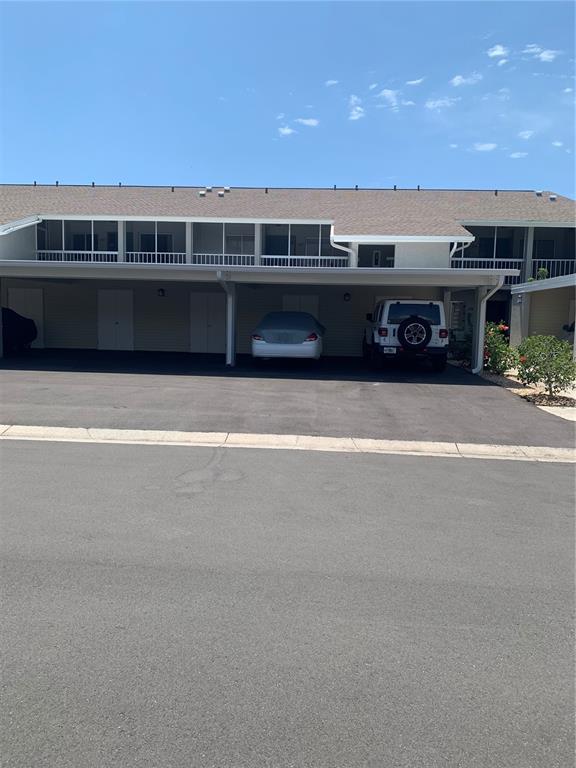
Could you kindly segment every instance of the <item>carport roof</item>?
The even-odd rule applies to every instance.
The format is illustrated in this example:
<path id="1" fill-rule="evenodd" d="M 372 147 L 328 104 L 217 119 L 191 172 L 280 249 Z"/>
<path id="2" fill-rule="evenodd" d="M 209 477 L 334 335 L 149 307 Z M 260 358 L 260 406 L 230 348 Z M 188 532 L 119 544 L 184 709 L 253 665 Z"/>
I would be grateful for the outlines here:
<path id="1" fill-rule="evenodd" d="M 547 192 L 538 195 L 532 191 L 460 190 L 259 188 L 233 188 L 220 197 L 217 186 L 203 197 L 198 194 L 202 187 L 71 186 L 63 185 L 0 185 L 0 225 L 35 216 L 65 217 L 156 218 L 262 221 L 315 220 L 334 223 L 335 235 L 340 239 L 368 236 L 379 237 L 437 237 L 469 239 L 470 234 L 462 224 L 500 223 L 573 225 L 576 215 L 575 202 L 569 198 Z"/>

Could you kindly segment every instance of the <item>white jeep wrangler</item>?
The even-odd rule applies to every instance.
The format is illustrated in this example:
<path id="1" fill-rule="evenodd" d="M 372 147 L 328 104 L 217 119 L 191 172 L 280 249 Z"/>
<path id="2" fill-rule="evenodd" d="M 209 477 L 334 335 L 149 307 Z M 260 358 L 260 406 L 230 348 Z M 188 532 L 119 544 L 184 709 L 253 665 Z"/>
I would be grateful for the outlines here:
<path id="1" fill-rule="evenodd" d="M 372 313 L 365 316 L 370 324 L 365 330 L 363 341 L 363 356 L 376 367 L 380 367 L 385 360 L 403 357 L 424 358 L 430 359 L 433 370 L 439 372 L 445 369 L 447 361 L 447 350 L 449 341 L 445 318 L 444 304 L 440 301 L 410 300 L 392 300 L 379 301 Z"/>

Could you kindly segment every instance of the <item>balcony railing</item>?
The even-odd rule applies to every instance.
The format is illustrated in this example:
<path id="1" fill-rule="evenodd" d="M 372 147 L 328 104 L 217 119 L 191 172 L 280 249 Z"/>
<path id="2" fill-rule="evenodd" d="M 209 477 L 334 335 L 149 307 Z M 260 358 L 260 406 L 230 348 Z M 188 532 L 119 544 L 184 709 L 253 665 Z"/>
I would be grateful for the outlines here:
<path id="1" fill-rule="evenodd" d="M 261 255 L 261 266 L 280 267 L 317 268 L 345 268 L 349 266 L 348 256 L 277 256 Z"/>
<path id="2" fill-rule="evenodd" d="M 451 267 L 457 269 L 516 269 L 520 270 L 520 275 L 516 277 L 513 276 L 505 278 L 505 285 L 510 285 L 522 282 L 523 278 L 522 274 L 524 261 L 520 259 L 497 260 L 491 259 L 476 259 L 453 257 L 451 263 Z"/>
<path id="3" fill-rule="evenodd" d="M 576 273 L 576 260 L 574 259 L 537 259 L 532 261 L 532 276 L 535 280 L 538 276 L 538 271 L 544 268 L 547 272 L 547 277 L 552 278 Z"/>
<path id="4" fill-rule="evenodd" d="M 127 263 L 150 264 L 186 264 L 186 253 L 175 253 L 161 252 L 157 253 L 151 252 L 126 252 L 126 256 L 125 260 Z"/>
<path id="5" fill-rule="evenodd" d="M 55 250 L 43 250 L 37 252 L 37 260 L 42 261 L 70 262 L 113 263 L 118 261 L 118 253 L 105 251 L 77 251 Z"/>
<path id="6" fill-rule="evenodd" d="M 191 257 L 191 264 L 205 266 L 253 266 L 255 263 L 255 256 L 244 254 L 216 254 L 194 253 Z"/>

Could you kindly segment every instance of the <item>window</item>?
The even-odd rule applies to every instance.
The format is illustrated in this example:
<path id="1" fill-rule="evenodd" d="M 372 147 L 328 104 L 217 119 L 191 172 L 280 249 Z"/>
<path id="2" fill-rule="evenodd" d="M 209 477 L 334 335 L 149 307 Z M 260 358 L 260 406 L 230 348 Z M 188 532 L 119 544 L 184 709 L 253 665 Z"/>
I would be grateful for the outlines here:
<path id="1" fill-rule="evenodd" d="M 255 227 L 251 224 L 225 224 L 225 253 L 237 255 L 254 255 L 255 249 Z"/>
<path id="2" fill-rule="evenodd" d="M 285 256 L 289 254 L 288 233 L 289 228 L 287 224 L 268 224 L 264 226 L 263 240 L 264 244 L 263 254 L 273 256 Z"/>
<path id="3" fill-rule="evenodd" d="M 373 268 L 393 268 L 395 256 L 395 245 L 360 245 L 358 253 L 358 264 L 360 267 Z"/>
<path id="4" fill-rule="evenodd" d="M 37 225 L 37 246 L 38 250 L 63 250 L 62 235 L 62 220 L 45 220 Z"/>
<path id="5" fill-rule="evenodd" d="M 118 223 L 115 221 L 93 221 L 93 231 L 94 251 L 99 251 L 118 252 Z"/>
<path id="6" fill-rule="evenodd" d="M 292 225 L 290 229 L 290 255 L 303 256 L 318 256 L 320 248 L 320 229 L 319 225 Z"/>
<path id="7" fill-rule="evenodd" d="M 70 220 L 64 222 L 64 250 L 71 251 L 92 251 L 92 221 L 82 221 Z"/>
<path id="8" fill-rule="evenodd" d="M 193 228 L 193 248 L 195 253 L 202 254 L 221 254 L 223 249 L 223 224 L 217 223 L 194 223 Z"/>
<path id="9" fill-rule="evenodd" d="M 432 325 L 440 325 L 440 310 L 438 305 L 434 304 L 421 304 L 399 303 L 389 305 L 388 318 L 388 324 L 399 324 L 413 315 L 417 315 L 427 320 Z"/>

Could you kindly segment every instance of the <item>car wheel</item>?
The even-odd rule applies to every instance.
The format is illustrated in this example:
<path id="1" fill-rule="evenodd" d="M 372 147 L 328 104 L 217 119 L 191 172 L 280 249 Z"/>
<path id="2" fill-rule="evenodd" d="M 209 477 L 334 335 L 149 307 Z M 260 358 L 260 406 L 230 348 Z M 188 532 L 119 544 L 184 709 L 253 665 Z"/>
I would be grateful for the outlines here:
<path id="1" fill-rule="evenodd" d="M 431 324 L 425 319 L 417 316 L 413 316 L 406 319 L 399 325 L 397 335 L 399 342 L 404 349 L 411 351 L 418 351 L 423 349 L 429 344 L 432 334 Z"/>

